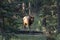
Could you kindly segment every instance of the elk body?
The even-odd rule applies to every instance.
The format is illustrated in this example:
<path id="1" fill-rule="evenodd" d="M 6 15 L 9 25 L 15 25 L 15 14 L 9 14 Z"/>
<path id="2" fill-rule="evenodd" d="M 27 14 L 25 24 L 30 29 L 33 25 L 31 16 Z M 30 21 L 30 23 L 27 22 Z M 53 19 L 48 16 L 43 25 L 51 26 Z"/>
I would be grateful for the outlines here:
<path id="1" fill-rule="evenodd" d="M 30 25 L 31 27 L 31 25 L 34 21 L 34 17 L 32 16 L 24 16 L 23 19 L 23 23 L 25 30 L 27 28 L 31 29 Z"/>

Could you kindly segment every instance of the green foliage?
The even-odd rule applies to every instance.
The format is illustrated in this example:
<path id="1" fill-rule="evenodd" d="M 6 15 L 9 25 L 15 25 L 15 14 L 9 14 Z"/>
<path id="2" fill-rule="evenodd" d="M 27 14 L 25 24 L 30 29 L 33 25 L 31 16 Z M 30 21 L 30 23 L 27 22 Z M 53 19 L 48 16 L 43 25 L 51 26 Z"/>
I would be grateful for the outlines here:
<path id="1" fill-rule="evenodd" d="M 34 21 L 34 22 L 31 26 L 32 29 L 36 30 L 38 28 L 40 30 L 42 30 L 43 24 L 42 23 L 44 18 L 46 17 L 46 21 L 45 19 L 46 23 L 46 29 L 49 31 L 53 31 L 53 33 L 56 29 L 57 31 L 57 0 L 16 0 L 12 1 L 10 0 L 12 2 L 10 3 L 9 4 L 8 0 L 1 0 L 0 3 L 0 15 L 4 20 L 4 27 L 6 31 L 12 31 L 13 30 L 14 31 L 18 29 L 23 29 L 23 24 L 22 20 L 23 16 L 24 15 L 28 14 L 28 8 L 29 10 L 28 5 L 29 1 L 31 4 L 31 10 L 33 15 L 35 16 Z M 26 8 L 25 12 L 27 13 L 23 14 L 22 11 L 22 5 L 23 1 L 25 4 L 25 8 Z M 59 40 L 59 36 L 60 37 L 58 34 L 57 39 L 58 40 Z M 53 34 L 55 35 L 54 32 Z M 3 25 L 2 24 L 2 26 L 3 26 Z M 35 39 L 34 38 L 34 40 L 35 40 Z"/>
<path id="2" fill-rule="evenodd" d="M 56 37 L 56 40 L 60 40 L 60 35 L 59 33 Z"/>

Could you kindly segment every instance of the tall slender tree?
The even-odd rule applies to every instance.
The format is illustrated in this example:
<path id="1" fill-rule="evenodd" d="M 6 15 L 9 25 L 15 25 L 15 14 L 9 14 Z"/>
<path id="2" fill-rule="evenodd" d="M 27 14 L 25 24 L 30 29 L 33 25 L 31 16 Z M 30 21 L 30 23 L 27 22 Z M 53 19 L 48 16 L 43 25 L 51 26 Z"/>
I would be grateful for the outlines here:
<path id="1" fill-rule="evenodd" d="M 60 31 L 60 0 L 57 0 L 57 8 L 58 20 L 58 27 L 57 28 L 59 33 Z"/>

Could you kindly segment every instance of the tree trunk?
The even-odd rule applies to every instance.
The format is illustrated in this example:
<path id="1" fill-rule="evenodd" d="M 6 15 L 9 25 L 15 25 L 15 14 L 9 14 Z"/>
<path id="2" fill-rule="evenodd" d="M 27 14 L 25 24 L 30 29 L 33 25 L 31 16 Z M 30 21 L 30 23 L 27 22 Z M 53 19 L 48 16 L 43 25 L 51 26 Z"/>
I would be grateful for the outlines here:
<path id="1" fill-rule="evenodd" d="M 57 8 L 58 20 L 58 24 L 57 29 L 59 33 L 60 31 L 60 0 L 57 0 Z"/>

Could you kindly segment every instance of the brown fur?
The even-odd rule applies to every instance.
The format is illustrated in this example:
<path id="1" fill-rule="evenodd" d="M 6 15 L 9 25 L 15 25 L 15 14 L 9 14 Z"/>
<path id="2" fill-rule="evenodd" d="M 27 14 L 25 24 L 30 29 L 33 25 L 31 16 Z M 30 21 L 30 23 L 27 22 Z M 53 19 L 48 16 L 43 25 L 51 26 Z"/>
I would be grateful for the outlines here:
<path id="1" fill-rule="evenodd" d="M 34 17 L 32 16 L 24 16 L 23 18 L 23 22 L 24 28 L 28 27 L 30 30 L 30 27 L 34 20 Z"/>

